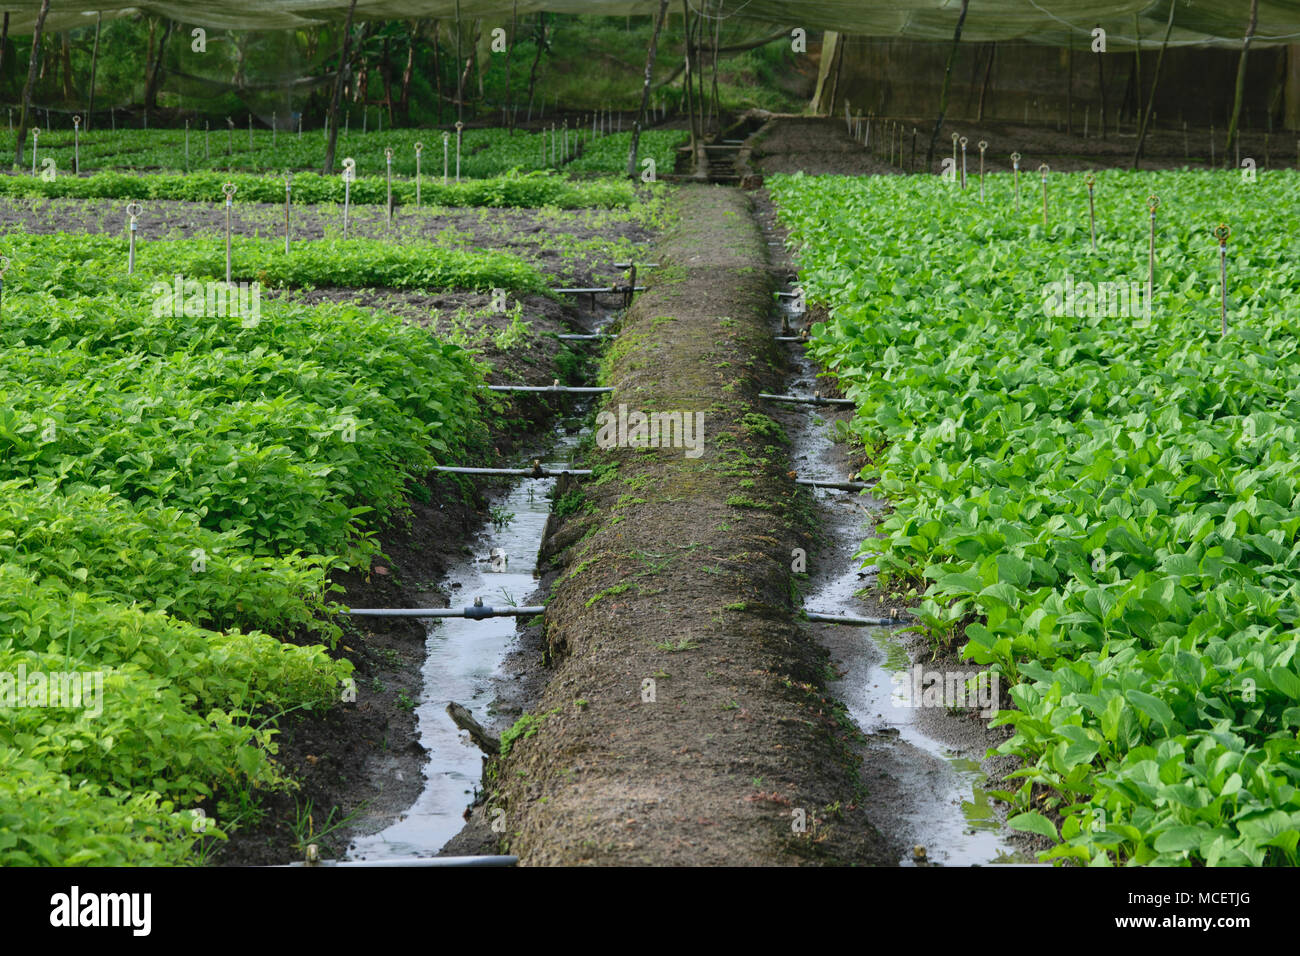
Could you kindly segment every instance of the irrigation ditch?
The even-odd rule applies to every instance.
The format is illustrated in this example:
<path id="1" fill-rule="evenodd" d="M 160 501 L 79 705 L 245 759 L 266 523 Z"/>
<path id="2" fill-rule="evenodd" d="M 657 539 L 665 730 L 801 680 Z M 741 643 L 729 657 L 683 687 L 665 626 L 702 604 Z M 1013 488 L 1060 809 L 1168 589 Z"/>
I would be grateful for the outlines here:
<path id="1" fill-rule="evenodd" d="M 287 735 L 291 763 L 317 764 L 313 749 L 328 753 L 336 777 L 356 776 L 350 787 L 320 786 L 321 806 L 354 807 L 347 818 L 318 821 L 297 804 L 294 844 L 321 843 L 355 865 L 409 865 L 438 856 L 450 864 L 595 865 L 974 865 L 1029 862 L 1030 841 L 1007 830 L 986 789 L 1012 766 L 983 756 L 1002 739 L 972 707 L 928 704 L 926 685 L 971 672 L 957 660 L 934 660 L 924 643 L 899 631 L 908 609 L 879 589 L 855 553 L 885 507 L 855 478 L 862 462 L 840 437 L 851 411 L 804 354 L 800 297 L 767 194 L 694 184 L 676 190 L 676 224 L 662 240 L 644 286 L 615 326 L 577 319 L 545 330 L 605 353 L 597 380 L 581 379 L 579 404 L 557 414 L 557 366 L 531 358 L 525 385 L 495 386 L 526 410 L 528 425 L 496 447 L 500 475 L 453 467 L 482 494 L 451 521 L 427 524 L 420 513 L 404 535 L 384 541 L 393 565 L 346 584 L 349 606 L 376 609 L 354 617 L 344 649 L 358 658 L 364 722 L 313 720 Z M 648 448 L 627 431 L 627 410 L 678 416 L 678 442 Z M 465 614 L 425 621 L 400 609 L 451 607 Z"/>
<path id="2" fill-rule="evenodd" d="M 937 659 L 922 639 L 896 626 L 864 628 L 828 627 L 812 621 L 808 625 L 831 658 L 834 674 L 827 691 L 842 702 L 862 734 L 858 741 L 866 812 L 886 836 L 898 862 L 904 865 L 978 865 L 1033 862 L 1027 839 L 1005 827 L 1005 817 L 987 792 L 1015 764 L 984 755 L 1004 739 L 1006 732 L 987 727 L 987 718 L 1000 702 L 989 693 L 983 709 L 976 687 L 967 695 L 963 685 L 976 669 L 956 659 Z M 860 545 L 887 512 L 888 503 L 870 494 L 850 495 L 814 488 L 818 549 L 810 554 L 804 606 L 839 614 L 906 616 L 906 607 L 879 587 L 873 567 L 856 556 Z M 774 411 L 790 439 L 790 460 L 800 474 L 827 481 L 859 473 L 865 460 L 846 439 L 852 407 L 803 405 Z M 801 334 L 789 346 L 790 392 L 823 393 L 835 385 L 803 350 Z M 792 289 L 797 289 L 797 276 L 766 194 L 759 196 L 760 220 L 771 249 L 774 269 L 787 272 Z M 777 333 L 810 323 L 798 294 L 779 297 Z M 970 706 L 927 705 L 938 687 L 955 690 L 960 680 Z"/>
<path id="3" fill-rule="evenodd" d="M 843 479 L 858 470 L 845 444 L 832 441 L 835 421 L 851 413 L 816 389 L 817 372 L 788 331 L 796 296 L 773 294 L 789 264 L 779 255 L 771 265 L 745 193 L 689 186 L 679 200 L 692 210 L 655 256 L 664 263 L 625 318 L 605 362 L 606 408 L 704 409 L 709 425 L 708 449 L 692 461 L 675 448 L 589 447 L 591 477 L 561 476 L 553 494 L 563 505 L 545 525 L 538 562 L 540 584 L 527 603 L 548 605 L 545 620 L 527 619 L 491 691 L 482 788 L 463 831 L 443 849 L 446 854 L 517 854 L 523 865 L 675 863 L 949 865 L 1026 862 L 1020 837 L 1007 831 L 983 788 L 1002 768 L 984 763 L 984 752 L 999 739 L 981 720 L 956 708 L 919 706 L 912 674 L 918 664 L 950 675 L 960 662 L 925 662 L 925 650 L 889 629 L 796 621 L 800 611 L 817 608 L 813 618 L 903 623 L 905 608 L 856 593 L 873 583 L 853 555 L 883 505 Z M 778 392 L 831 400 L 782 404 Z"/>
<path id="4" fill-rule="evenodd" d="M 345 622 L 345 635 L 335 652 L 353 661 L 357 700 L 322 714 L 290 715 L 283 720 L 277 759 L 299 782 L 296 792 L 265 795 L 258 814 L 247 817 L 213 861 L 225 865 L 280 865 L 303 861 L 307 848 L 314 845 L 323 864 L 345 857 L 350 841 L 372 839 L 405 816 L 422 825 L 439 826 L 441 816 L 454 820 L 443 837 L 455 832 L 466 804 L 473 798 L 473 784 L 446 783 L 446 805 L 410 814 L 439 769 L 477 779 L 478 771 L 455 757 L 476 754 L 457 741 L 454 725 L 447 740 L 438 739 L 438 722 L 420 709 L 442 691 L 424 688 L 425 673 L 439 657 L 465 668 L 450 673 L 446 687 L 475 700 L 459 689 L 473 682 L 486 662 L 479 646 L 495 624 L 513 629 L 513 619 L 458 622 L 476 636 L 460 645 L 440 639 L 444 626 L 404 616 L 376 618 L 358 616 Z M 495 514 L 506 536 L 523 533 L 538 510 L 546 511 L 544 483 L 430 473 L 409 495 L 407 514 L 381 527 L 376 535 L 382 555 L 366 572 L 335 573 L 333 581 L 344 590 L 335 599 L 351 608 L 439 608 L 472 604 L 475 596 L 506 604 L 501 588 L 527 590 L 514 576 L 525 570 L 536 549 L 508 544 L 510 578 L 492 574 L 493 588 L 463 598 L 480 585 L 469 572 L 491 573 Z M 540 385 L 591 375 L 586 359 L 558 336 L 587 333 L 606 319 L 607 311 L 593 312 L 546 298 L 546 309 L 529 310 L 532 336 L 527 348 L 498 348 L 491 342 L 501 325 L 486 308 L 474 313 L 470 331 L 487 336 L 479 350 L 493 365 L 492 381 L 523 381 Z M 526 465 L 572 439 L 574 401 L 561 394 L 496 394 L 495 400 L 508 403 L 483 443 L 484 466 Z M 464 293 L 406 298 L 412 321 L 428 324 L 429 308 L 488 298 Z M 426 845 L 438 837 L 418 834 L 384 858 L 413 859 L 436 852 Z M 320 290 L 315 294 L 345 298 L 359 295 L 358 290 Z M 379 853 L 371 849 L 363 862 L 373 862 Z"/>

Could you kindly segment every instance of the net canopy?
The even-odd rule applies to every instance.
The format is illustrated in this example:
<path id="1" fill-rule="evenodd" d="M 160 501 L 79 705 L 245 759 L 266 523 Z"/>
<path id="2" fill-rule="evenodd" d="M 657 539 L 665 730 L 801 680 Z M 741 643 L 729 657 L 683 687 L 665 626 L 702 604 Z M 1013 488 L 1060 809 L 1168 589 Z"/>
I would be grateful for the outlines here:
<path id="1" fill-rule="evenodd" d="M 970 0 L 962 39 L 977 42 L 1009 40 L 1088 49 L 1095 26 L 1106 30 L 1106 50 L 1158 46 L 1163 38 L 1171 1 L 1176 3 L 1171 46 L 1239 46 L 1245 33 L 1252 0 Z M 693 11 L 740 22 L 879 37 L 942 41 L 951 40 L 962 0 L 686 0 Z M 97 0 L 51 0 L 46 29 L 60 30 L 93 24 L 100 12 L 105 18 L 146 14 L 165 17 L 188 26 L 237 30 L 274 30 L 312 27 L 346 18 L 350 0 L 205 0 L 201 3 Z M 506 21 L 516 12 L 522 16 L 540 12 L 620 16 L 654 14 L 660 5 L 657 0 L 463 0 L 356 0 L 356 19 L 373 20 L 431 18 Z M 1300 42 L 1300 0 L 1260 0 L 1255 43 L 1265 45 Z M 11 14 L 10 34 L 31 33 L 42 0 L 6 0 L 2 7 Z M 682 0 L 670 0 L 669 12 L 680 14 Z"/>

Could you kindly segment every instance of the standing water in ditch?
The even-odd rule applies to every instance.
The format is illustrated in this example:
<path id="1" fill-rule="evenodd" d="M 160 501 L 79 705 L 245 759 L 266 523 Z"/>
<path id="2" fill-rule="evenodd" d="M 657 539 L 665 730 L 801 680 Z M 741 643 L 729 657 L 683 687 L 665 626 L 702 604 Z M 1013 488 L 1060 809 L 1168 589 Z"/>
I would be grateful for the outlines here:
<path id="1" fill-rule="evenodd" d="M 396 822 L 376 834 L 355 839 L 347 854 L 353 860 L 436 855 L 464 826 L 463 814 L 482 776 L 482 755 L 446 714 L 446 705 L 455 700 L 482 720 L 494 703 L 492 685 L 516 633 L 516 617 L 496 617 L 477 620 L 458 618 L 434 619 L 429 626 L 423 670 L 423 689 L 416 710 L 420 740 L 427 753 L 424 788 L 414 805 Z M 472 553 L 450 571 L 444 583 L 452 607 L 468 606 L 479 596 L 486 605 L 524 604 L 524 598 L 536 589 L 536 558 L 551 505 L 549 495 L 557 479 L 523 479 L 507 490 L 490 495 L 490 519 L 468 545 Z M 542 459 L 543 468 L 559 470 L 572 466 L 572 454 L 582 435 L 568 434 L 559 426 L 550 456 Z"/>
<path id="2" fill-rule="evenodd" d="M 986 775 L 980 763 L 992 741 L 982 722 L 950 713 L 944 705 L 921 706 L 940 667 L 912 661 L 905 637 L 888 628 L 817 626 L 818 636 L 838 666 L 838 679 L 828 684 L 828 692 L 843 702 L 867 740 L 862 773 L 870 819 L 898 850 L 902 864 L 917 862 L 913 847 L 923 847 L 925 863 L 952 866 L 1034 862 L 1008 844 L 1009 832 L 985 790 Z M 822 553 L 809 554 L 810 585 L 803 605 L 824 614 L 863 615 L 856 593 L 875 584 L 875 567 L 863 568 L 855 554 L 885 506 L 869 495 L 814 489 L 822 525 Z M 806 405 L 781 415 L 790 437 L 790 455 L 799 474 L 819 481 L 850 480 L 844 447 L 835 441 L 836 420 Z M 793 372 L 791 394 L 812 394 L 818 381 L 814 365 L 796 343 L 790 355 Z"/>

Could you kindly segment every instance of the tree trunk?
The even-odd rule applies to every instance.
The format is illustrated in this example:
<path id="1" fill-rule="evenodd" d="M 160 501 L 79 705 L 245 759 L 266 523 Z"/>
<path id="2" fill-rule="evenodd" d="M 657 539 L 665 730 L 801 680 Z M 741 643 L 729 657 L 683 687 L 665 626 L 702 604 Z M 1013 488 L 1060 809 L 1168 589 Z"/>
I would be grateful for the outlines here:
<path id="1" fill-rule="evenodd" d="M 16 136 L 15 163 L 21 167 L 23 160 L 23 152 L 28 130 L 28 121 L 31 104 L 32 89 L 36 79 L 38 64 L 39 47 L 43 31 L 44 23 L 50 7 L 50 0 L 43 0 L 34 27 L 31 57 L 28 74 L 22 97 L 19 128 Z"/>
<path id="2" fill-rule="evenodd" d="M 1243 98 L 1246 74 L 1247 56 L 1256 30 L 1258 18 L 1258 0 L 1252 0 L 1250 9 L 1249 18 L 1238 66 L 1234 95 L 1233 108 L 1229 123 L 1227 143 L 1225 145 L 1225 161 L 1231 155 L 1238 136 L 1238 126 Z"/>
<path id="3" fill-rule="evenodd" d="M 1067 108 L 1066 129 L 1067 135 L 1072 135 L 1073 109 L 1073 48 L 1072 43 L 1067 48 Z"/>
<path id="4" fill-rule="evenodd" d="M 517 0 L 513 4 L 510 39 L 507 51 L 507 55 L 505 75 L 505 95 L 504 104 L 506 129 L 513 135 L 514 127 L 511 109 L 512 101 L 512 91 L 511 86 L 513 53 L 515 45 L 517 29 Z"/>
<path id="5" fill-rule="evenodd" d="M 3 16 L 3 25 L 0 29 L 0 83 L 3 83 L 6 48 L 8 44 L 8 33 L 10 14 L 7 10 Z"/>
<path id="6" fill-rule="evenodd" d="M 410 89 L 413 72 L 414 56 L 417 41 L 421 31 L 423 21 L 413 21 L 408 50 L 408 54 L 402 77 L 400 97 L 400 110 L 405 118 L 409 123 L 409 109 Z"/>
<path id="7" fill-rule="evenodd" d="M 381 71 L 384 93 L 384 108 L 387 110 L 390 130 L 392 126 L 391 66 L 389 54 L 390 50 L 390 40 L 386 35 L 383 40 L 381 59 Z"/>
<path id="8" fill-rule="evenodd" d="M 146 56 L 144 60 L 144 78 L 145 82 L 144 91 L 144 97 L 147 101 L 149 76 L 153 59 L 153 52 L 156 33 L 157 19 L 149 16 L 148 20 L 149 28 L 147 41 Z M 236 72 L 236 80 L 238 77 L 238 66 Z"/>
<path id="9" fill-rule="evenodd" d="M 843 54 L 845 43 L 845 33 L 837 32 L 835 38 L 835 46 L 832 52 L 833 68 L 830 72 L 831 82 L 827 112 L 828 117 L 835 118 L 836 114 L 836 99 L 838 91 L 838 84 L 843 62 Z"/>
<path id="10" fill-rule="evenodd" d="M 321 174 L 328 176 L 333 174 L 338 132 L 338 113 L 350 56 L 352 29 L 357 0 L 350 0 L 335 86 L 328 115 L 329 128 L 328 144 Z"/>
<path id="11" fill-rule="evenodd" d="M 98 53 L 102 21 L 102 13 L 97 13 L 95 36 L 93 46 L 89 89 L 88 93 L 89 99 L 86 120 L 86 131 L 91 129 L 93 115 Z"/>
<path id="12" fill-rule="evenodd" d="M 160 76 L 165 49 L 165 45 L 172 29 L 173 22 L 168 18 L 159 42 L 156 57 L 150 70 L 145 91 L 144 104 L 146 109 L 156 109 L 156 101 Z"/>
<path id="13" fill-rule="evenodd" d="M 989 89 L 997 45 L 996 40 L 990 44 L 989 57 L 978 103 L 978 107 L 977 122 L 982 122 L 984 117 L 987 93 Z"/>
<path id="14" fill-rule="evenodd" d="M 66 103 L 70 103 L 73 98 L 71 54 L 71 44 L 69 31 L 64 30 L 62 34 L 62 58 L 63 86 L 63 98 Z"/>
<path id="15" fill-rule="evenodd" d="M 714 125 L 714 129 L 720 129 L 720 99 L 718 75 L 720 56 L 720 32 L 722 20 L 722 2 L 719 0 L 718 9 L 716 14 L 715 29 L 712 56 L 712 87 L 711 91 Z"/>
<path id="16" fill-rule="evenodd" d="M 1106 93 L 1104 75 L 1104 65 L 1103 61 L 1104 53 L 1100 52 L 1096 54 L 1098 68 L 1100 105 L 1099 114 L 1099 127 L 1103 142 L 1107 138 L 1106 125 Z"/>
<path id="17" fill-rule="evenodd" d="M 464 63 L 462 56 L 462 27 L 459 0 L 456 0 L 455 7 L 456 39 L 456 58 L 457 82 L 456 101 L 458 122 L 463 122 L 463 85 L 465 74 L 463 69 Z"/>
<path id="18" fill-rule="evenodd" d="M 537 24 L 535 57 L 530 72 L 528 94 L 528 112 L 531 114 L 535 91 L 535 86 L 538 67 L 545 42 L 545 30 L 544 13 L 539 12 Z"/>
<path id="19" fill-rule="evenodd" d="M 953 42 L 948 55 L 940 96 L 939 112 L 934 129 L 932 133 L 927 151 L 926 163 L 928 168 L 932 168 L 936 147 L 948 105 L 952 71 L 959 45 L 961 35 L 969 4 L 969 0 L 962 0 L 959 15 L 954 34 Z"/>
<path id="20" fill-rule="evenodd" d="M 702 171 L 702 144 L 697 122 L 697 114 L 694 90 L 694 68 L 691 61 L 691 48 L 693 37 L 688 0 L 682 0 L 685 30 L 684 48 L 685 64 L 685 73 L 684 82 L 690 131 L 690 141 L 694 174 L 699 177 Z"/>
<path id="21" fill-rule="evenodd" d="M 1144 145 L 1154 107 L 1155 95 L 1163 59 L 1172 30 L 1176 3 L 1170 1 L 1170 7 L 1166 30 L 1159 51 L 1154 69 L 1149 97 L 1140 127 L 1132 163 L 1132 169 L 1137 171 L 1143 153 Z"/>
<path id="22" fill-rule="evenodd" d="M 440 21 L 435 18 L 433 22 L 433 40 L 434 68 L 437 102 L 437 113 L 436 122 L 440 125 L 442 121 L 442 112 L 444 99 L 440 50 Z"/>
<path id="23" fill-rule="evenodd" d="M 1140 52 L 1141 37 L 1140 32 L 1140 18 L 1135 14 L 1135 38 L 1138 44 L 1134 52 L 1134 70 L 1135 86 L 1133 102 L 1133 113 L 1135 120 L 1140 116 L 1143 91 Z"/>
<path id="24" fill-rule="evenodd" d="M 627 170 L 628 178 L 635 178 L 641 130 L 645 127 L 654 66 L 657 53 L 657 44 L 666 16 L 669 0 L 660 0 L 660 5 L 647 54 L 642 95 L 637 121 L 633 128 Z"/>
<path id="25" fill-rule="evenodd" d="M 697 86 L 696 100 L 697 112 L 699 117 L 700 141 L 701 153 L 703 153 L 703 137 L 707 134 L 705 126 L 707 116 L 704 83 L 704 72 L 702 59 L 704 31 L 706 27 L 703 2 L 700 10 L 696 16 L 694 69 Z"/>

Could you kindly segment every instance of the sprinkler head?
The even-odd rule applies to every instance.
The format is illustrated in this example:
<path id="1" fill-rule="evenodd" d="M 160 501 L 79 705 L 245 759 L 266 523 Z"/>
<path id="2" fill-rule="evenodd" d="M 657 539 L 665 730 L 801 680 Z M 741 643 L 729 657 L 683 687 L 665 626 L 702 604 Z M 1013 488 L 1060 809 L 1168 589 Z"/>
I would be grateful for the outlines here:
<path id="1" fill-rule="evenodd" d="M 1231 233 L 1230 227 L 1225 223 L 1220 223 L 1213 231 L 1214 235 L 1219 242 L 1220 246 L 1226 246 L 1227 241 Z"/>
<path id="2" fill-rule="evenodd" d="M 228 182 L 222 185 L 222 191 L 228 202 L 229 202 L 238 189 L 233 183 Z"/>
<path id="3" fill-rule="evenodd" d="M 81 123 L 81 117 L 78 115 L 74 115 L 73 120 L 75 127 L 79 127 Z"/>

